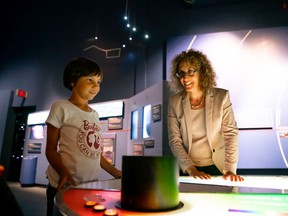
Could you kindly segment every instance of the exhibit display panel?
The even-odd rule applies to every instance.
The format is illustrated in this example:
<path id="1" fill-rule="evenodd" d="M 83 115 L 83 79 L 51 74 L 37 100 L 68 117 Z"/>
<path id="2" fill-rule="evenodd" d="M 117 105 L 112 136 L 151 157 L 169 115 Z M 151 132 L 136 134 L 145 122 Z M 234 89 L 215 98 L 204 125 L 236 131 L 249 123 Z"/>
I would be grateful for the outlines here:
<path id="1" fill-rule="evenodd" d="M 24 146 L 24 156 L 29 158 L 30 157 L 37 157 L 37 163 L 35 163 L 36 169 L 35 184 L 43 185 L 47 185 L 48 181 L 45 174 L 45 171 L 48 165 L 48 162 L 45 155 L 46 141 L 47 127 L 45 123 L 46 120 L 49 114 L 49 110 L 44 110 L 46 111 L 42 111 L 31 113 L 28 116 L 27 123 L 27 127 Z M 25 170 L 21 170 L 22 173 Z"/>

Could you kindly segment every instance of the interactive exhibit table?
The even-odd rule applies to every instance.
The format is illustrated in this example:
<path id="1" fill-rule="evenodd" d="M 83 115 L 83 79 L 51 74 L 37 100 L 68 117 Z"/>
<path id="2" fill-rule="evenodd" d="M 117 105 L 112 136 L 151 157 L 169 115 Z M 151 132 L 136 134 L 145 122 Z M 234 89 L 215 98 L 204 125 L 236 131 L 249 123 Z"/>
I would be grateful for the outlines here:
<path id="1" fill-rule="evenodd" d="M 115 179 L 91 182 L 81 184 L 75 187 L 69 187 L 56 195 L 55 202 L 57 207 L 63 215 L 75 216 L 78 215 L 92 216 L 103 215 L 103 211 L 95 211 L 91 208 L 85 207 L 85 203 L 89 200 L 94 200 L 109 209 L 116 210 L 117 215 L 129 216 L 174 215 L 179 216 L 206 215 L 210 214 L 214 216 L 232 216 L 259 215 L 288 216 L 288 176 L 242 176 L 246 179 L 242 182 L 232 182 L 225 180 L 220 176 L 208 180 L 194 179 L 193 177 L 179 176 L 179 200 L 181 203 L 177 209 L 166 211 L 145 212 L 120 209 L 116 204 L 120 202 L 121 194 L 121 179 Z"/>

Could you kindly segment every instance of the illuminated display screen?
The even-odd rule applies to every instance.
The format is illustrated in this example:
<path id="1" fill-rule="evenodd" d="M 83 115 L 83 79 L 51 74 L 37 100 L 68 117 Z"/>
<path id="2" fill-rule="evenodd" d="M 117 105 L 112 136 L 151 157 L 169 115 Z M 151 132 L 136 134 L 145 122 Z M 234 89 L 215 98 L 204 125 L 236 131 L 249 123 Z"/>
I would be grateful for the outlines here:
<path id="1" fill-rule="evenodd" d="M 288 216 L 288 194 L 282 193 L 239 193 L 235 192 L 229 193 L 222 192 L 218 193 L 212 192 L 184 192 L 180 190 L 179 199 L 184 205 L 180 208 L 172 211 L 159 212 L 150 212 L 152 213 L 131 211 L 131 215 L 163 215 L 167 216 L 171 215 L 175 216 L 180 215 L 190 216 L 197 215 L 204 216 L 208 215 L 223 216 L 243 216 L 247 215 L 252 216 L 256 215 L 283 216 Z M 85 215 L 85 207 L 79 208 L 74 204 L 77 203 L 83 202 L 83 196 L 90 194 L 105 193 L 105 198 L 107 201 L 107 207 L 111 208 L 115 208 L 115 203 L 120 201 L 121 180 L 117 185 L 114 180 L 110 182 L 105 181 L 105 185 L 100 181 L 96 181 L 78 185 L 76 189 L 72 187 L 64 191 L 64 198 L 57 200 L 64 200 L 66 205 L 64 210 L 67 210 L 67 205 L 72 212 L 65 212 L 69 215 L 81 215 Z M 273 187 L 272 182 L 277 188 L 282 184 L 287 190 L 287 177 L 280 176 L 260 177 L 245 177 L 246 183 L 234 182 L 237 185 L 245 185 L 248 187 L 253 182 L 253 186 L 260 182 L 267 183 L 266 187 Z M 116 191 L 98 191 L 94 188 L 100 188 L 104 185 L 110 189 L 116 189 Z M 196 180 L 192 177 L 180 179 L 180 183 L 184 181 L 193 183 Z M 209 181 L 211 184 L 215 181 L 220 184 L 221 180 L 216 178 Z M 127 210 L 118 209 L 120 213 L 125 215 Z M 200 184 L 190 184 L 194 187 L 198 187 Z M 222 181 L 223 186 L 228 182 L 232 183 L 229 181 Z M 202 180 L 203 183 L 207 184 L 207 180 Z"/>
<path id="2" fill-rule="evenodd" d="M 101 120 L 106 119 L 112 117 L 120 117 L 124 116 L 124 102 L 122 101 L 110 101 L 108 102 L 104 102 L 100 103 L 90 104 L 89 106 L 98 112 L 100 121 Z"/>
<path id="3" fill-rule="evenodd" d="M 30 127 L 30 139 L 44 139 L 44 125 L 42 124 L 40 125 L 32 125 L 28 126 Z"/>
<path id="4" fill-rule="evenodd" d="M 202 215 L 206 215 L 204 211 L 208 211 L 207 207 L 211 209 L 215 208 L 214 215 L 274 215 L 272 216 L 288 215 L 288 176 L 251 176 L 243 176 L 245 181 L 239 182 L 233 182 L 229 180 L 225 180 L 222 176 L 212 176 L 211 179 L 196 179 L 190 176 L 180 176 L 179 181 L 180 185 L 179 189 L 194 207 L 203 209 Z"/>
<path id="5" fill-rule="evenodd" d="M 201 208 L 202 212 L 201 216 L 212 210 L 214 214 L 212 215 L 224 215 L 233 216 L 239 215 L 243 216 L 248 215 L 267 215 L 280 216 L 288 215 L 288 196 L 281 194 L 249 194 L 227 193 L 197 193 L 193 194 L 189 198 L 189 203 L 193 204 L 194 208 Z M 203 200 L 199 202 L 197 200 Z"/>
<path id="6" fill-rule="evenodd" d="M 139 114 L 138 110 L 135 110 L 131 112 L 131 130 L 130 137 L 132 140 L 137 139 L 138 135 L 138 114 Z"/>
<path id="7" fill-rule="evenodd" d="M 142 121 L 142 132 L 143 138 L 147 138 L 150 137 L 151 131 L 151 105 L 146 105 L 145 107 L 144 105 L 142 112 L 143 116 Z"/>
<path id="8" fill-rule="evenodd" d="M 42 111 L 38 112 L 30 113 L 28 116 L 27 124 L 29 125 L 44 124 L 49 114 L 49 109 L 48 111 L 46 110 L 47 111 Z"/>

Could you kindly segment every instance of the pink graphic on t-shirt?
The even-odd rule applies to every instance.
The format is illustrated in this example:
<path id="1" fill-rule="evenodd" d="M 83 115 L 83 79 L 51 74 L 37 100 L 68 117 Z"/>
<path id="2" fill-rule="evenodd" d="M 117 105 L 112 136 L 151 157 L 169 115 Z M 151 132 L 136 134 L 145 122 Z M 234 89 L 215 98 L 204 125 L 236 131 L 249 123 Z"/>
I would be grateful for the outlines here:
<path id="1" fill-rule="evenodd" d="M 83 127 L 79 130 L 78 137 L 78 146 L 80 150 L 86 157 L 93 158 L 93 159 L 97 158 L 101 155 L 101 151 L 102 151 L 100 147 L 101 145 L 101 131 L 99 126 L 95 123 L 91 123 L 86 120 L 84 121 L 83 122 Z"/>
<path id="2" fill-rule="evenodd" d="M 97 135 L 93 132 L 95 131 L 90 131 L 87 133 L 86 140 L 86 141 L 90 148 L 91 146 L 92 148 L 92 144 L 96 150 L 97 149 L 98 149 L 100 145 L 98 142 L 97 137 Z"/>

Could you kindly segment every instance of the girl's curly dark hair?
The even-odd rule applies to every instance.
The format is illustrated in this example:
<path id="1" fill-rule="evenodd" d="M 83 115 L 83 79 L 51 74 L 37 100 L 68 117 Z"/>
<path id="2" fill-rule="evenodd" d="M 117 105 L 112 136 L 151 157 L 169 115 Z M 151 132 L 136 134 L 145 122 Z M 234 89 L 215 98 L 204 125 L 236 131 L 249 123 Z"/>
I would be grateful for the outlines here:
<path id="1" fill-rule="evenodd" d="M 179 54 L 178 54 L 173 58 L 171 62 L 170 73 L 170 80 L 169 85 L 171 90 L 176 93 L 181 92 L 185 91 L 184 90 L 183 86 L 181 85 L 180 78 L 177 77 L 176 74 L 178 72 L 180 63 L 184 61 L 192 65 L 195 65 L 200 76 L 200 83 L 201 87 L 204 91 L 217 85 L 216 80 L 216 74 L 212 66 L 210 61 L 205 54 L 204 54 L 200 51 L 190 49 L 186 51 L 183 51 Z"/>

